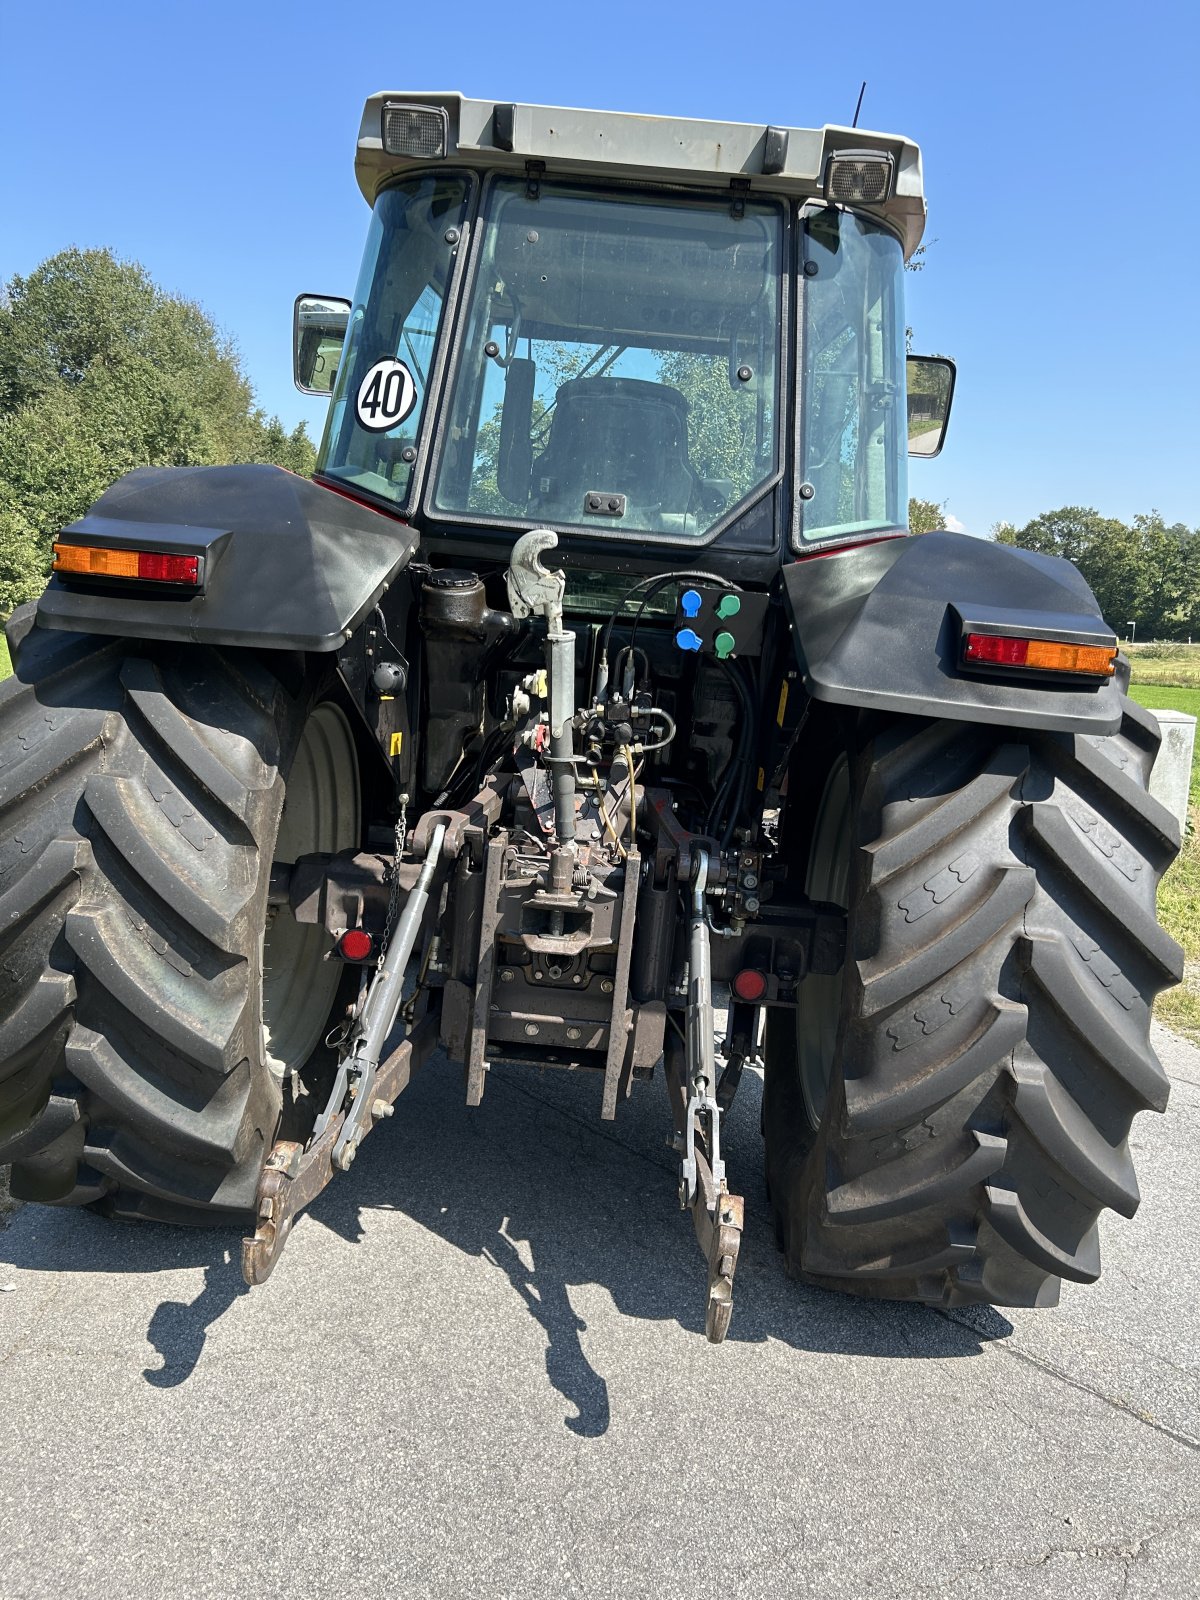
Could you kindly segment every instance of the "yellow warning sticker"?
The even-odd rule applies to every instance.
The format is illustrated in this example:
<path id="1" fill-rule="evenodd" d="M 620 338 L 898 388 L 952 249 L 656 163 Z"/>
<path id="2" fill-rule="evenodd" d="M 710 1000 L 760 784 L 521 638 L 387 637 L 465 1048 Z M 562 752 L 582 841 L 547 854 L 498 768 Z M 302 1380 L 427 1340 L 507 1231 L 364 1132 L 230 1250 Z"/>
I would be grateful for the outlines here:
<path id="1" fill-rule="evenodd" d="M 403 732 L 395 732 L 391 734 L 390 743 L 390 757 L 394 759 L 400 756 L 402 750 L 403 736 Z"/>
<path id="2" fill-rule="evenodd" d="M 785 678 L 781 684 L 776 720 L 779 727 L 783 726 L 788 697 L 789 681 Z"/>
<path id="3" fill-rule="evenodd" d="M 759 792 L 763 792 L 765 785 L 765 774 L 764 769 L 759 767 L 757 777 L 757 788 Z"/>

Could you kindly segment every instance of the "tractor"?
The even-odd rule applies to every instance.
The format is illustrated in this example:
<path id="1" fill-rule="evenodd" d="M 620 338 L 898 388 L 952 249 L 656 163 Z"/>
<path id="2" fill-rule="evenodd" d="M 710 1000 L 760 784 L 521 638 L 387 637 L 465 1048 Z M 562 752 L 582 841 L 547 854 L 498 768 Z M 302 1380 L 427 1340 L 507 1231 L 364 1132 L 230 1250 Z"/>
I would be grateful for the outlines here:
<path id="1" fill-rule="evenodd" d="M 491 1076 L 534 1066 L 590 1074 L 599 1118 L 639 1116 L 659 1075 L 671 1110 L 678 1192 L 706 1258 L 705 1332 L 718 1343 L 729 1327 L 745 1209 L 723 1120 L 746 1071 L 761 1071 L 767 1201 L 788 1272 L 829 1289 L 936 1305 L 1054 1305 L 1061 1283 L 1099 1276 L 1098 1217 L 1138 1206 L 1128 1132 L 1138 1110 L 1164 1110 L 1169 1086 L 1147 1037 L 1155 994 L 1181 977 L 1181 951 L 1156 923 L 1156 883 L 1180 847 L 1176 820 L 1146 789 L 1160 736 L 1153 718 L 1127 698 L 1128 666 L 1087 585 L 1069 562 L 951 532 L 908 533 L 907 458 L 940 451 L 954 390 L 953 363 L 907 354 L 903 286 L 926 217 L 920 151 L 906 139 L 856 128 L 731 125 L 420 93 L 372 95 L 362 115 L 355 170 L 371 219 L 355 297 L 300 295 L 293 320 L 296 383 L 330 404 L 312 479 L 267 466 L 142 468 L 123 477 L 57 539 L 47 589 L 8 623 L 15 673 L 0 688 L 0 1152 L 18 1199 L 170 1223 L 243 1224 L 246 1281 L 266 1280 L 304 1206 L 341 1174 L 424 1062 L 462 1072 L 467 1106 L 478 1106 Z"/>

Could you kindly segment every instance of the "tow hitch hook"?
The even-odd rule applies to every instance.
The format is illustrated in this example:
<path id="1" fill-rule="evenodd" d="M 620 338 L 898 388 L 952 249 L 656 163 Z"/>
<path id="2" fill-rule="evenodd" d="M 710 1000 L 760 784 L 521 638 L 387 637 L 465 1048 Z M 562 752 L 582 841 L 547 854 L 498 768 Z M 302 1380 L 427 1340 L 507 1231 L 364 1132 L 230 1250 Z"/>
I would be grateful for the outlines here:
<path id="1" fill-rule="evenodd" d="M 690 899 L 688 983 L 684 1035 L 684 1084 L 679 1084 L 673 1098 L 683 1100 L 683 1128 L 676 1133 L 681 1150 L 679 1193 L 681 1207 L 691 1211 L 697 1239 L 709 1265 L 704 1329 L 710 1342 L 723 1342 L 731 1320 L 733 1287 L 744 1222 L 744 1198 L 729 1193 L 720 1145 L 721 1109 L 716 1098 L 715 1013 L 713 1004 L 710 937 L 705 904 L 709 859 L 708 850 L 698 846 Z M 678 1050 L 668 1053 L 667 1072 L 679 1076 Z"/>

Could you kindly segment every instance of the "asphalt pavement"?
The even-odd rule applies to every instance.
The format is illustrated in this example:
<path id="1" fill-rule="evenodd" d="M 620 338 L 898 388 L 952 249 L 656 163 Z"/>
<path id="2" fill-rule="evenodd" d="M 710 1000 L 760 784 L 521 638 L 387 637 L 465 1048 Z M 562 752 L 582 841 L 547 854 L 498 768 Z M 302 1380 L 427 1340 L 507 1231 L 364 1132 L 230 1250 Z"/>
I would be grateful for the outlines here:
<path id="1" fill-rule="evenodd" d="M 787 1280 L 763 1204 L 758 1079 L 743 1081 L 726 1151 L 749 1212 L 730 1339 L 718 1349 L 702 1336 L 704 1263 L 676 1202 L 662 1083 L 640 1086 L 612 1125 L 598 1122 L 598 1080 L 532 1071 L 493 1074 L 480 1109 L 463 1106 L 461 1071 L 434 1060 L 295 1231 L 270 1282 L 248 1293 L 239 1275 L 237 1235 L 111 1224 L 86 1214 L 24 1207 L 0 1235 L 0 1594 L 3 1600 L 313 1596 L 759 1597 L 1135 1600 L 1200 1594 L 1200 1052 L 1159 1030 L 1157 1043 L 1175 1085 L 1166 1117 L 1140 1116 L 1133 1135 L 1144 1200 L 1134 1221 L 1106 1220 L 1101 1283 L 1066 1287 L 1058 1310 L 951 1312 L 850 1300 Z"/>

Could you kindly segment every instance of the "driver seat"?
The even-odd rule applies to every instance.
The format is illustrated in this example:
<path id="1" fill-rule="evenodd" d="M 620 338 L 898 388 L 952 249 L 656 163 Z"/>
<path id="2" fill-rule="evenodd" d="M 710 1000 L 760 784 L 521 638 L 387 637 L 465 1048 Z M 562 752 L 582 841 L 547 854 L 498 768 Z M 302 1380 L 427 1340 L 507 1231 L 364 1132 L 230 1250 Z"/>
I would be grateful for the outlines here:
<path id="1" fill-rule="evenodd" d="M 630 522 L 643 527 L 658 517 L 684 517 L 698 497 L 701 482 L 689 463 L 687 440 L 688 402 L 682 393 L 670 385 L 633 378 L 587 377 L 565 381 L 558 389 L 551 428 L 545 451 L 533 462 L 531 508 L 533 515 L 572 521 L 583 519 L 585 496 L 591 491 L 625 495 Z"/>

